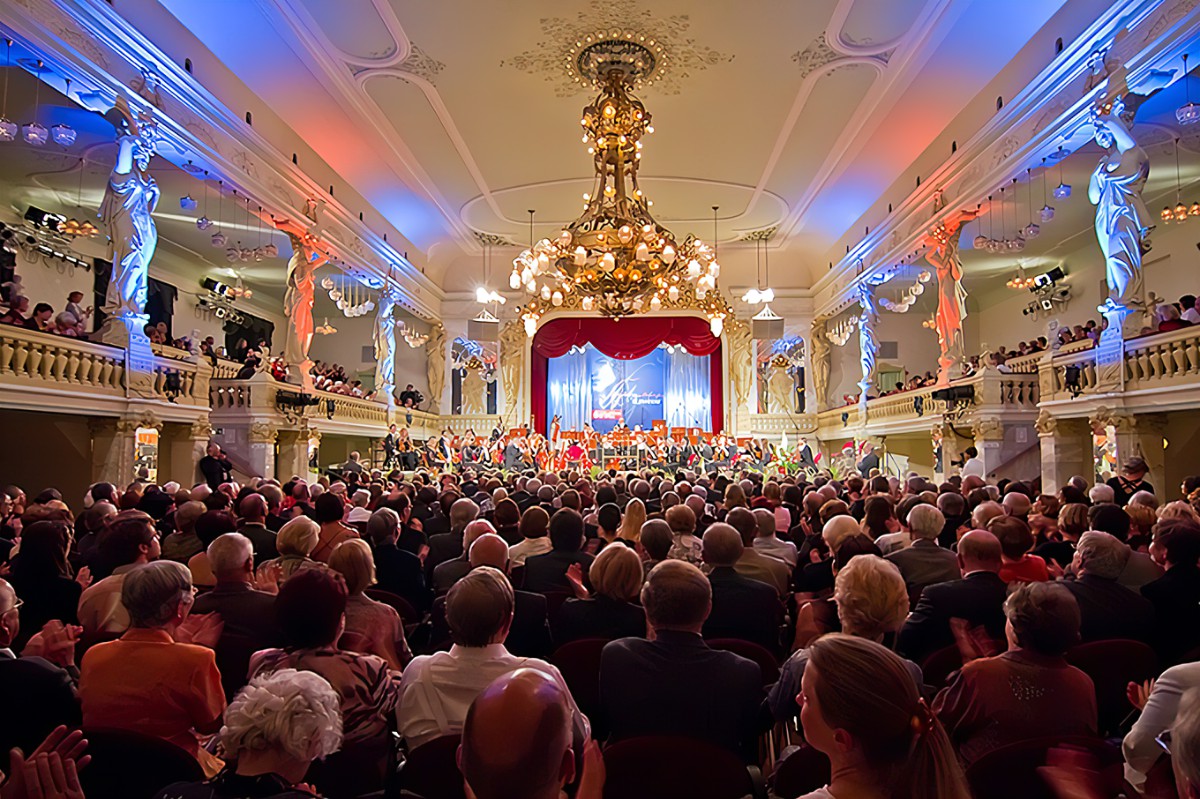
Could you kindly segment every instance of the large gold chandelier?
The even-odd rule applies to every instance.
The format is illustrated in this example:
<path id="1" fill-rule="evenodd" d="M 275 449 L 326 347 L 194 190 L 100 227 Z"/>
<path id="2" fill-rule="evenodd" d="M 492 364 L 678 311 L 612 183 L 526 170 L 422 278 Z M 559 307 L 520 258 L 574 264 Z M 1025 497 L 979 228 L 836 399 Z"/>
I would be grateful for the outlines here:
<path id="1" fill-rule="evenodd" d="M 714 248 L 690 235 L 679 245 L 670 231 L 655 221 L 649 210 L 652 204 L 638 186 L 637 172 L 641 157 L 643 135 L 653 132 L 650 113 L 629 91 L 634 83 L 653 66 L 653 54 L 632 42 L 599 42 L 586 53 L 601 92 L 582 112 L 583 139 L 594 158 L 594 189 L 584 196 L 584 213 L 553 239 L 541 239 L 514 259 L 510 280 L 511 289 L 524 288 L 533 298 L 518 311 L 528 335 L 535 334 L 540 316 L 553 309 L 581 309 L 614 318 L 663 309 L 699 310 L 708 317 L 713 335 L 720 335 L 732 309 L 716 289 L 720 269 Z"/>

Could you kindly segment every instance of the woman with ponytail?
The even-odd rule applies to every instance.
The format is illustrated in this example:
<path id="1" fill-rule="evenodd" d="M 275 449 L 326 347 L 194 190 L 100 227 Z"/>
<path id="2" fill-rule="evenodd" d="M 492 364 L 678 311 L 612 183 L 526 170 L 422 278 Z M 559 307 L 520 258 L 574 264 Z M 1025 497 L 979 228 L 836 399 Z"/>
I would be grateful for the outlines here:
<path id="1" fill-rule="evenodd" d="M 809 648 L 810 659 L 803 674 L 799 698 L 803 734 L 810 745 L 830 757 L 832 778 L 830 785 L 807 795 L 801 799 L 970 799 L 965 779 L 943 728 L 922 699 L 912 675 L 901 658 L 878 643 L 837 633 L 818 638 Z"/>

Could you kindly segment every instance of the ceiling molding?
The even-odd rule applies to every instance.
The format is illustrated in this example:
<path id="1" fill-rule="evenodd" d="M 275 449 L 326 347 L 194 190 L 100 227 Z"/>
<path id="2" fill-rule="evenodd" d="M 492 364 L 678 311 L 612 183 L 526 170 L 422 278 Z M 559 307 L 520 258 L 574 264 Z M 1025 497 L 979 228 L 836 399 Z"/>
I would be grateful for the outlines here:
<path id="1" fill-rule="evenodd" d="M 1200 33 L 1200 8 L 1195 0 L 1126 0 L 1110 8 L 918 188 L 908 195 L 895 211 L 817 281 L 813 289 L 818 298 L 818 314 L 828 314 L 852 304 L 857 285 L 880 267 L 894 266 L 918 250 L 925 231 L 941 217 L 975 203 L 1062 146 L 1069 145 L 1087 123 L 1088 110 L 1107 85 L 1107 80 L 1092 79 L 1089 58 L 1112 47 L 1118 29 L 1130 29 L 1120 61 L 1128 67 L 1128 83 L 1134 87 L 1155 68 L 1168 67 Z M 942 194 L 947 204 L 938 214 L 931 212 L 936 194 Z"/>
<path id="2" fill-rule="evenodd" d="M 63 0 L 0 0 L 6 26 L 45 62 L 72 80 L 71 99 L 94 111 L 105 112 L 119 96 L 125 96 L 133 106 L 152 111 L 163 138 L 159 156 L 182 166 L 189 162 L 201 166 L 262 206 L 264 212 L 282 219 L 304 219 L 303 206 L 308 199 L 319 199 L 324 205 L 322 237 L 336 257 L 350 261 L 378 279 L 392 281 L 401 293 L 403 306 L 423 317 L 436 317 L 441 290 L 402 255 L 290 162 L 285 156 L 198 83 L 105 3 L 68 3 Z"/>

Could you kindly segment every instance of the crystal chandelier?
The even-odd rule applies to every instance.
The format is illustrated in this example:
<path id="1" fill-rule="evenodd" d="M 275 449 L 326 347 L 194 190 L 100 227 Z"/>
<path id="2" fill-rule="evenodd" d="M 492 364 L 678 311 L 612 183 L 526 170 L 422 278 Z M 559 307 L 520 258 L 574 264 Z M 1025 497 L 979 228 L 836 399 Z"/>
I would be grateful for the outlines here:
<path id="1" fill-rule="evenodd" d="M 652 204 L 639 187 L 637 173 L 641 157 L 643 135 L 653 132 L 650 113 L 629 91 L 655 61 L 649 52 L 641 60 L 605 55 L 612 42 L 598 42 L 585 54 L 601 93 L 584 109 L 581 123 L 589 153 L 594 157 L 594 188 L 584 196 L 584 213 L 553 239 L 541 239 L 514 259 L 509 286 L 514 289 L 524 288 L 533 298 L 518 311 L 528 335 L 535 334 L 540 316 L 555 308 L 575 308 L 613 318 L 666 308 L 700 310 L 708 317 L 714 335 L 719 335 L 732 309 L 716 290 L 720 268 L 713 247 L 691 236 L 679 245 L 670 231 L 655 221 L 649 210 Z M 633 43 L 620 42 L 623 49 L 640 46 Z"/>

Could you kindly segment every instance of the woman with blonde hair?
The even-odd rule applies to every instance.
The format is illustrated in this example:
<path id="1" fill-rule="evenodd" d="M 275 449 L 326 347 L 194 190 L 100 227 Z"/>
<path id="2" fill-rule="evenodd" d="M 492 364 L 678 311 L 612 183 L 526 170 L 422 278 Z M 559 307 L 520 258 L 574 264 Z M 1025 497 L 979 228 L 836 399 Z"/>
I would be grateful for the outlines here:
<path id="1" fill-rule="evenodd" d="M 631 498 L 626 506 L 618 532 L 617 539 L 635 544 L 639 541 L 641 529 L 647 518 L 647 512 L 644 504 L 639 498 Z"/>
<path id="2" fill-rule="evenodd" d="M 881 643 L 886 636 L 899 630 L 908 616 L 909 598 L 905 582 L 896 565 L 878 555 L 860 554 L 854 556 L 837 572 L 833 600 L 836 605 L 836 615 L 844 633 Z M 768 704 L 774 717 L 781 721 L 795 716 L 799 709 L 795 703 L 803 673 L 810 659 L 810 648 L 798 648 L 781 667 L 779 680 L 769 691 Z M 921 669 L 913 662 L 904 659 L 905 666 L 919 686 L 923 680 Z M 869 543 L 863 536 L 859 536 L 864 542 Z"/>
<path id="3" fill-rule="evenodd" d="M 580 580 L 574 581 L 575 589 L 581 595 L 564 602 L 555 620 L 553 633 L 556 645 L 583 638 L 604 638 L 612 640 L 624 637 L 643 637 L 647 634 L 644 610 L 635 602 L 641 591 L 644 578 L 642 559 L 634 550 L 628 547 L 612 545 L 604 548 L 593 561 L 588 574 L 594 592 L 588 595 Z"/>
<path id="4" fill-rule="evenodd" d="M 809 744 L 831 758 L 831 785 L 805 795 L 802 799 L 836 799 L 840 797 L 877 797 L 881 799 L 970 799 L 967 784 L 944 729 L 922 699 L 916 682 L 901 658 L 878 643 L 843 634 L 829 634 L 810 646 L 810 658 L 802 679 L 798 701 L 804 735 Z"/>
<path id="5" fill-rule="evenodd" d="M 360 538 L 339 543 L 330 557 L 329 567 L 343 576 L 348 593 L 345 612 L 345 627 L 341 643 L 343 648 L 363 654 L 372 654 L 383 658 L 391 669 L 400 670 L 413 657 L 405 638 L 403 624 L 398 612 L 390 606 L 367 597 L 364 590 L 376 583 L 375 564 L 370 546 Z"/>
<path id="6" fill-rule="evenodd" d="M 735 507 L 749 507 L 748 502 L 744 490 L 738 482 L 730 482 L 726 487 L 723 498 L 723 512 L 726 514 Z"/>
<path id="7" fill-rule="evenodd" d="M 283 524 L 276 537 L 276 548 L 280 556 L 259 566 L 259 573 L 265 568 L 278 571 L 280 585 L 300 568 L 315 562 L 309 556 L 316 546 L 321 528 L 312 518 L 301 515 Z"/>

